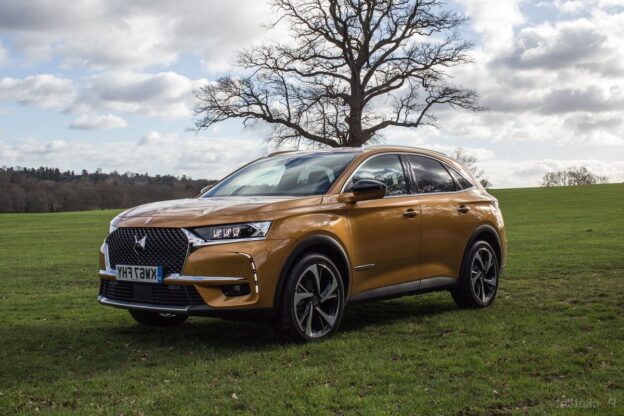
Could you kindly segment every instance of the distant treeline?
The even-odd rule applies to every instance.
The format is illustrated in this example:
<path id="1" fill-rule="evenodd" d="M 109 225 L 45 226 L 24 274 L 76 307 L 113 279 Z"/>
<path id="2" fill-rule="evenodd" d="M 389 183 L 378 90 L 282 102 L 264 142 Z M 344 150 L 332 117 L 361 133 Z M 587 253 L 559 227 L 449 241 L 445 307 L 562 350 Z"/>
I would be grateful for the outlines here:
<path id="1" fill-rule="evenodd" d="M 22 213 L 76 211 L 103 209 L 125 208 L 155 201 L 192 197 L 198 194 L 202 188 L 215 182 L 214 180 L 194 180 L 185 176 L 179 177 L 128 173 L 120 174 L 116 172 L 104 173 L 100 170 L 93 172 L 83 171 L 79 173 L 72 171 L 62 172 L 58 169 L 42 167 L 37 169 L 17 168 L 0 168 L 0 213 Z"/>
<path id="2" fill-rule="evenodd" d="M 609 183 L 609 178 L 606 176 L 595 175 L 585 166 L 573 167 L 569 169 L 553 172 L 547 172 L 542 179 L 542 185 L 547 187 L 570 186 L 574 186 L 598 184 L 605 184 Z"/>

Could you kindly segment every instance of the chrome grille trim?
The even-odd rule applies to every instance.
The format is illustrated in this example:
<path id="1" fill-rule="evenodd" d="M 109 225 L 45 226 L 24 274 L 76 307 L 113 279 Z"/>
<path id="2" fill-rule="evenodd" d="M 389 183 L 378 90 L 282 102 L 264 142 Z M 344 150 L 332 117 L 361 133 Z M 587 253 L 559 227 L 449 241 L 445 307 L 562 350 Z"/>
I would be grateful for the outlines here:
<path id="1" fill-rule="evenodd" d="M 162 266 L 165 276 L 173 274 L 181 274 L 183 270 L 189 251 L 189 241 L 183 229 L 177 228 L 156 228 L 146 227 L 142 228 L 128 227 L 121 227 L 114 231 L 106 238 L 105 247 L 108 260 L 107 269 L 114 270 L 118 264 L 149 266 Z M 136 240 L 147 236 L 144 250 L 137 250 Z"/>

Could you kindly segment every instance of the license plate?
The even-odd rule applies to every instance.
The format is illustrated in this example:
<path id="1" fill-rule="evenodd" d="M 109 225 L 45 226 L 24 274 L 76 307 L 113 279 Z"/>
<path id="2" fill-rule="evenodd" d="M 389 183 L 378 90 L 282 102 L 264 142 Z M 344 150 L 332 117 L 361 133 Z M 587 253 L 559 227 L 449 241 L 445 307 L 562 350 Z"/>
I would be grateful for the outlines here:
<path id="1" fill-rule="evenodd" d="M 116 279 L 122 281 L 128 281 L 160 284 L 163 280 L 163 268 L 160 266 L 146 266 L 124 265 L 116 265 Z"/>

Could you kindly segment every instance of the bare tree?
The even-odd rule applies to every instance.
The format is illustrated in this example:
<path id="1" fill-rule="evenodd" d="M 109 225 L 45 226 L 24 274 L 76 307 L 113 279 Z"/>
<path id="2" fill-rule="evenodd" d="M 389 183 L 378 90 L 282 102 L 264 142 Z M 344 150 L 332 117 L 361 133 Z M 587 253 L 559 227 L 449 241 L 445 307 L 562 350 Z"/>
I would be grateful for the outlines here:
<path id="1" fill-rule="evenodd" d="M 608 177 L 596 175 L 589 171 L 588 167 L 583 166 L 579 167 L 573 167 L 567 170 L 563 170 L 554 172 L 547 172 L 542 179 L 542 185 L 546 187 L 567 186 L 573 186 L 597 184 L 605 184 L 609 182 Z"/>
<path id="2" fill-rule="evenodd" d="M 488 188 L 492 186 L 491 182 L 484 176 L 485 174 L 483 170 L 478 167 L 478 161 L 476 157 L 472 155 L 467 153 L 462 147 L 458 147 L 460 148 L 455 149 L 451 157 L 458 161 L 467 167 L 479 181 L 484 188 Z"/>
<path id="3" fill-rule="evenodd" d="M 562 173 L 560 172 L 548 172 L 544 174 L 544 175 L 541 182 L 542 186 L 548 187 L 561 186 L 559 177 L 558 173 Z"/>
<path id="4" fill-rule="evenodd" d="M 272 127 L 269 139 L 278 144 L 307 141 L 317 145 L 358 147 L 376 138 L 383 129 L 392 126 L 414 128 L 423 125 L 435 125 L 436 119 L 432 111 L 437 104 L 480 112 L 477 92 L 453 85 L 445 72 L 448 68 L 471 61 L 466 53 L 472 44 L 460 39 L 459 28 L 466 22 L 465 18 L 447 9 L 443 0 L 270 0 L 278 16 L 271 27 L 284 23 L 290 27 L 292 42 L 277 42 L 239 52 L 235 63 L 240 76 L 227 75 L 196 91 L 195 126 L 200 130 L 229 119 L 241 119 L 245 125 L 259 121 L 267 123 Z"/>

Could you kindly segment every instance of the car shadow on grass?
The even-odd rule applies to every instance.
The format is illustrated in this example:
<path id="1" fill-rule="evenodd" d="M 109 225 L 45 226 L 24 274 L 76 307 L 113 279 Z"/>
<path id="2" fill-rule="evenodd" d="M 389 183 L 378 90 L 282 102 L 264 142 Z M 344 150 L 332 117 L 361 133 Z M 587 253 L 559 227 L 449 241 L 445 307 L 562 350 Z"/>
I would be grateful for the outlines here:
<path id="1" fill-rule="evenodd" d="M 134 323 L 110 329 L 118 336 L 142 345 L 172 346 L 181 351 L 192 351 L 199 345 L 209 345 L 212 351 L 230 353 L 237 351 L 271 349 L 277 346 L 289 345 L 278 337 L 269 321 L 235 321 L 206 318 L 193 318 L 185 324 L 172 328 L 146 328 Z M 414 321 L 420 323 L 433 316 L 458 310 L 451 300 L 433 299 L 417 299 L 404 298 L 387 301 L 348 305 L 345 311 L 339 331 L 340 335 L 363 331 L 371 328 L 388 326 L 396 322 Z"/>
<path id="2" fill-rule="evenodd" d="M 435 299 L 424 297 L 418 298 L 404 298 L 377 302 L 349 305 L 345 311 L 341 326 L 340 331 L 347 332 L 364 330 L 370 327 L 387 326 L 395 322 L 401 322 L 414 321 L 421 322 L 425 319 L 437 315 L 457 311 L 457 307 L 449 300 Z"/>
<path id="3" fill-rule="evenodd" d="M 143 327 L 136 323 L 124 312 L 103 309 L 92 319 L 78 320 L 65 316 L 44 325 L 21 325 L 0 329 L 0 337 L 6 341 L 3 346 L 4 354 L 15 358 L 4 362 L 0 374 L 7 385 L 18 385 L 22 383 L 52 383 L 70 377 L 91 377 L 97 372 L 105 373 L 130 370 L 148 365 L 161 366 L 168 362 L 185 362 L 187 356 L 196 359 L 221 359 L 243 354 L 268 352 L 283 348 L 309 348 L 295 344 L 284 344 L 275 334 L 270 324 L 265 322 L 230 321 L 207 318 L 203 319 L 195 318 L 178 327 L 164 329 Z M 439 299 L 404 299 L 383 302 L 351 305 L 346 310 L 338 336 L 343 341 L 349 341 L 352 335 L 369 337 L 379 333 L 377 329 L 391 326 L 395 322 L 414 322 L 428 326 L 431 316 L 449 313 L 456 309 L 452 302 Z"/>

